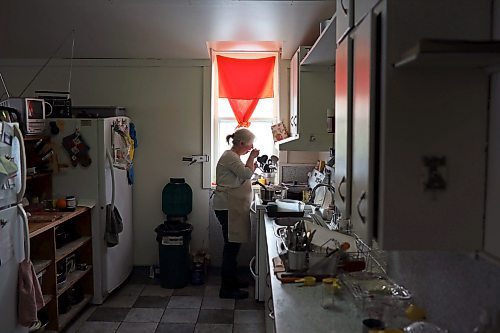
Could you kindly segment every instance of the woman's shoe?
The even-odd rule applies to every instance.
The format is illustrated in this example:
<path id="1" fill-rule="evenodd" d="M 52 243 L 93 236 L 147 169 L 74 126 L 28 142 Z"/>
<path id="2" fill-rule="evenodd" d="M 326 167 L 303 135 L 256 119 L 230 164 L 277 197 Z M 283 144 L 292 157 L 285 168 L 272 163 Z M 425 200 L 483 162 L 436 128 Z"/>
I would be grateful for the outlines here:
<path id="1" fill-rule="evenodd" d="M 236 284 L 238 288 L 248 288 L 249 286 L 249 282 L 245 280 L 243 280 L 237 279 L 237 280 Z"/>
<path id="2" fill-rule="evenodd" d="M 221 288 L 219 292 L 219 296 L 220 298 L 229 299 L 244 299 L 248 298 L 249 294 L 248 291 L 237 289 L 223 289 Z"/>

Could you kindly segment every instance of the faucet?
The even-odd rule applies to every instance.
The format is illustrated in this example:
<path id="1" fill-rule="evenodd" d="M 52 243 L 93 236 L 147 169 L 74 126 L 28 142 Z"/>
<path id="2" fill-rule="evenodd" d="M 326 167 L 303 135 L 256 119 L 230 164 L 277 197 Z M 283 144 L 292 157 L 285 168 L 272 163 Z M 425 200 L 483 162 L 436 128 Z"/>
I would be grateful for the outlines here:
<path id="1" fill-rule="evenodd" d="M 329 184 L 319 183 L 311 190 L 311 195 L 308 204 L 313 204 L 314 202 L 315 194 L 316 190 L 320 187 L 327 187 L 332 196 L 332 200 L 333 200 L 335 189 L 332 185 Z"/>

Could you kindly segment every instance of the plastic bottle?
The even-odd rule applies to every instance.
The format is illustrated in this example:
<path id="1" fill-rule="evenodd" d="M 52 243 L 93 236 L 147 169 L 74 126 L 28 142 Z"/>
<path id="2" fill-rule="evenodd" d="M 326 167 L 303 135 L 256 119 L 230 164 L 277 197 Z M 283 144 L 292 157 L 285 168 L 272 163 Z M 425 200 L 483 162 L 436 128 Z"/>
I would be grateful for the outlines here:
<path id="1" fill-rule="evenodd" d="M 340 287 L 336 278 L 324 278 L 322 281 L 322 295 L 321 306 L 325 309 L 330 309 L 334 308 L 334 301 L 335 295 L 339 289 Z"/>

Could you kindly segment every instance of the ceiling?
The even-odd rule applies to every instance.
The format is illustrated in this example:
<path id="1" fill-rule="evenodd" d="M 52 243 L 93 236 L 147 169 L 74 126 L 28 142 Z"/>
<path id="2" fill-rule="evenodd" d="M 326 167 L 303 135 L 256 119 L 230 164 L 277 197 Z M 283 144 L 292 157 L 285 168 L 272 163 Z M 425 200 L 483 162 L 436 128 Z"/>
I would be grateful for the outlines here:
<path id="1" fill-rule="evenodd" d="M 231 46 L 232 44 L 215 42 L 256 42 L 266 41 L 265 45 L 275 45 L 282 46 L 282 57 L 289 60 L 299 45 L 312 45 L 319 34 L 319 22 L 331 18 L 335 11 L 335 0 L 310 1 L 220 0 L 43 0 L 2 0 L 0 6 L 0 58 L 26 58 L 71 57 L 72 29 L 75 36 L 74 58 L 148 58 L 171 59 L 209 59 L 207 44 Z"/>

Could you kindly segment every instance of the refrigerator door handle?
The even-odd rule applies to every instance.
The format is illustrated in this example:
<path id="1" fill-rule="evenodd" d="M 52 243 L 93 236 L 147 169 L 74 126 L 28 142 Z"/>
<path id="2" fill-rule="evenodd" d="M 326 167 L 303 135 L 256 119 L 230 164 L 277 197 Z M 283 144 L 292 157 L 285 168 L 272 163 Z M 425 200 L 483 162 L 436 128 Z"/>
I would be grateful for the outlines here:
<path id="1" fill-rule="evenodd" d="M 20 213 L 22 220 L 24 228 L 24 235 L 25 235 L 24 239 L 25 259 L 30 259 L 30 244 L 29 233 L 28 218 L 26 213 L 22 205 L 23 204 L 17 204 L 17 207 Z"/>
<path id="2" fill-rule="evenodd" d="M 106 154 L 107 160 L 109 164 L 111 173 L 112 189 L 112 196 L 111 203 L 112 205 L 111 210 L 112 212 L 114 208 L 115 198 L 115 178 L 113 162 L 111 155 L 108 149 L 106 149 Z"/>
<path id="3" fill-rule="evenodd" d="M 20 145 L 20 151 L 21 171 L 20 169 L 21 177 L 21 187 L 18 193 L 17 194 L 17 202 L 21 202 L 21 201 L 24 196 L 26 188 L 26 158 L 24 141 L 22 133 L 17 124 L 13 124 L 15 125 L 13 127 L 15 136 L 18 140 Z"/>

